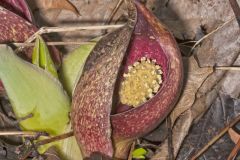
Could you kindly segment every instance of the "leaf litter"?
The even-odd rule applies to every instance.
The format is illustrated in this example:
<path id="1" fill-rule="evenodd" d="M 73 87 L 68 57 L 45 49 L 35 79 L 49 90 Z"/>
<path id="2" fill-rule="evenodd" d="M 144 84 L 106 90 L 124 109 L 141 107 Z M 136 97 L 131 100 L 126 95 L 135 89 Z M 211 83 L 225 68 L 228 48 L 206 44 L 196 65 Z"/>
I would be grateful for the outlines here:
<path id="1" fill-rule="evenodd" d="M 185 64 L 188 68 L 186 72 L 187 74 L 185 84 L 186 89 L 190 87 L 189 91 L 183 91 L 182 99 L 189 97 L 193 97 L 186 100 L 182 107 L 176 108 L 171 115 L 172 121 L 176 121 L 173 125 L 173 146 L 178 149 L 174 152 L 175 157 L 179 151 L 178 159 L 182 159 L 186 155 L 185 148 L 190 144 L 199 145 L 194 143 L 196 139 L 191 139 L 191 133 L 194 134 L 194 126 L 204 121 L 205 126 L 201 128 L 203 130 L 196 136 L 204 137 L 207 132 L 207 127 L 212 126 L 217 128 L 213 131 L 209 131 L 209 136 L 214 134 L 223 126 L 215 119 L 219 118 L 222 120 L 220 115 L 229 115 L 218 111 L 224 108 L 220 104 L 219 92 L 224 92 L 224 101 L 228 101 L 226 97 L 239 97 L 239 72 L 231 71 L 215 71 L 211 74 L 210 70 L 205 68 L 199 69 L 206 78 L 202 77 L 195 72 L 187 72 L 192 69 L 188 66 L 188 62 L 196 63 L 195 59 L 192 57 L 187 60 Z M 176 38 L 183 40 L 198 40 L 215 29 L 220 25 L 233 17 L 233 13 L 228 2 L 223 0 L 211 1 L 206 1 L 186 2 L 170 0 L 149 0 L 146 5 L 152 9 L 159 19 L 163 21 L 172 31 Z M 240 48 L 239 47 L 240 42 L 239 29 L 235 20 L 206 39 L 195 49 L 193 53 L 196 57 L 198 63 L 198 67 L 225 66 L 238 66 L 240 62 L 238 57 Z M 48 21 L 37 20 L 39 24 L 62 25 L 82 25 L 79 23 L 90 24 L 87 20 L 92 20 L 86 15 L 95 15 L 92 17 L 97 17 L 96 21 L 101 20 L 106 21 L 106 17 L 110 16 L 110 11 L 113 7 L 117 2 L 116 0 L 111 2 L 105 1 L 100 2 L 98 1 L 90 0 L 89 4 L 85 1 L 78 2 L 72 1 L 79 9 L 82 15 L 80 18 L 74 17 L 71 13 L 63 11 L 56 11 L 42 12 L 40 16 L 51 15 L 46 17 Z M 87 32 L 81 32 L 79 36 L 75 36 L 75 34 L 69 33 L 59 36 L 63 41 L 77 39 L 88 40 L 102 33 L 98 31 L 93 33 Z M 217 145 L 206 154 L 210 157 L 217 150 L 220 154 L 219 150 L 224 149 L 225 145 L 221 147 L 222 144 L 226 144 L 231 149 L 233 145 L 226 135 L 220 145 Z M 166 157 L 162 157 L 164 160 L 168 156 L 166 140 L 158 150 L 162 150 L 156 154 L 155 157 L 164 151 Z M 78 21 L 74 23 L 66 23 L 66 16 Z M 232 113 L 232 107 L 237 108 L 234 104 L 225 109 Z M 209 117 L 214 121 L 208 126 Z M 108 3 L 106 11 L 102 7 Z M 72 50 L 72 47 L 64 47 L 68 50 Z M 221 108 L 214 113 L 214 108 Z M 192 81 L 188 80 L 187 77 L 192 77 Z M 188 129 L 193 125 L 193 130 Z M 226 158 L 227 154 L 221 156 Z M 211 138 L 207 137 L 206 142 Z M 197 84 L 195 80 L 200 80 Z M 179 137 L 175 141 L 174 137 Z M 56 16 L 59 20 L 55 20 Z M 197 132 L 198 127 L 195 127 Z M 183 139 L 187 136 L 186 140 Z M 54 22 L 54 24 L 49 23 Z"/>

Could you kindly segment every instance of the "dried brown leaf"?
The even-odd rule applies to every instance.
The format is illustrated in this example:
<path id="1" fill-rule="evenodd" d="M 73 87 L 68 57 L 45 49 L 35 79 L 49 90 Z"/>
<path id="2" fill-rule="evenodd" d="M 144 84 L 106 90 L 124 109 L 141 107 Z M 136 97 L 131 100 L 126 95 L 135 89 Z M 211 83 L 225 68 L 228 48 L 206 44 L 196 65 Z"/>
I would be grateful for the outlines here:
<path id="1" fill-rule="evenodd" d="M 161 21 L 167 25 L 177 38 L 182 39 L 195 39 L 197 40 L 214 29 L 221 24 L 229 20 L 234 14 L 230 5 L 229 1 L 223 0 L 203 0 L 199 1 L 195 0 L 147 0 L 147 6 L 153 10 L 153 11 Z"/>
<path id="2" fill-rule="evenodd" d="M 234 129 L 230 128 L 228 131 L 228 133 L 232 141 L 236 144 L 237 144 L 238 140 L 239 142 L 240 136 Z"/>
<path id="3" fill-rule="evenodd" d="M 68 0 L 81 12 L 81 16 L 73 16 L 72 12 L 65 10 L 48 10 L 38 9 L 38 3 L 33 2 L 37 0 L 28 0 L 30 6 L 33 11 L 34 17 L 36 21 L 39 26 L 46 26 L 69 27 L 74 27 L 86 25 L 88 26 L 95 25 L 104 25 L 109 18 L 117 2 L 116 0 L 112 1 L 106 0 L 89 0 L 89 2 L 80 0 Z M 102 35 L 102 30 L 84 30 L 80 32 L 69 32 L 59 33 L 52 35 L 51 33 L 51 40 L 60 41 L 58 40 L 65 41 L 70 41 L 74 42 L 78 41 L 87 41 L 91 39 Z M 73 49 L 77 48 L 77 45 L 67 45 L 62 46 L 64 53 L 70 53 Z M 124 10 L 118 10 L 122 12 L 116 14 L 120 16 Z M 113 21 L 116 21 L 116 18 L 114 17 Z"/>
<path id="4" fill-rule="evenodd" d="M 77 15 L 81 15 L 80 14 L 77 8 L 68 0 L 30 0 L 28 1 L 30 5 L 35 6 L 35 10 L 37 7 L 37 9 L 41 9 L 46 10 L 53 9 L 68 10 L 72 12 Z"/>
<path id="5" fill-rule="evenodd" d="M 174 126 L 173 131 L 172 139 L 173 138 L 172 144 L 173 142 L 174 157 L 176 157 L 179 149 L 180 149 L 182 142 L 187 134 L 188 134 L 189 127 L 191 126 L 193 119 L 192 115 L 191 110 L 187 110 L 181 115 Z M 169 159 L 168 154 L 168 142 L 166 139 L 158 150 L 156 154 L 150 159 L 152 160 L 167 160 Z"/>
<path id="6" fill-rule="evenodd" d="M 192 114 L 191 108 L 194 103 L 195 99 L 195 95 L 199 88 L 207 77 L 213 72 L 213 68 L 201 68 L 199 67 L 197 62 L 193 56 L 192 57 L 183 59 L 184 64 L 185 78 L 185 82 L 183 92 L 178 103 L 172 112 L 170 116 L 173 124 L 174 124 L 173 130 L 173 136 L 172 134 L 173 140 L 174 156 L 175 158 L 182 143 L 182 142 L 187 134 L 190 127 L 194 118 Z M 168 143 L 166 139 L 163 144 L 159 149 L 159 150 L 156 155 L 152 156 L 152 160 L 160 160 L 168 159 Z M 175 120 L 176 122 L 174 125 Z"/>
<path id="7" fill-rule="evenodd" d="M 193 56 L 192 57 L 183 59 L 184 65 L 184 72 L 185 70 L 184 77 L 185 77 L 184 82 L 183 92 L 179 100 L 179 101 L 170 115 L 172 123 L 173 126 L 175 122 L 179 117 L 179 116 L 182 118 L 181 114 L 183 114 L 188 111 L 187 110 L 191 109 L 191 108 L 194 103 L 196 98 L 196 94 L 198 90 L 209 75 L 213 72 L 213 68 L 209 67 L 204 68 L 200 68 L 197 62 Z M 163 123 L 161 126 L 162 128 L 166 128 L 166 127 Z M 183 137 L 181 137 L 177 140 L 182 140 Z M 176 143 L 180 143 L 180 141 L 178 142 L 173 142 Z M 156 132 L 159 133 L 159 132 L 160 131 Z M 160 136 L 157 137 L 160 138 Z"/>
<path id="8" fill-rule="evenodd" d="M 114 157 L 117 158 L 121 159 L 123 156 L 126 160 L 127 159 L 127 155 L 129 155 L 129 149 L 134 142 L 134 139 L 127 139 L 125 140 L 119 141 L 114 143 L 115 146 Z"/>
<path id="9" fill-rule="evenodd" d="M 207 76 L 213 72 L 213 70 L 211 67 L 207 68 L 201 68 L 199 67 L 197 62 L 194 58 L 193 55 L 192 57 L 183 59 L 184 63 L 184 71 L 185 71 L 184 75 L 185 79 L 184 83 L 183 92 L 178 103 L 175 107 L 170 116 L 171 116 L 172 124 L 173 124 L 180 115 L 187 110 L 192 106 L 195 100 L 195 94 L 204 81 L 207 77 Z"/>
<path id="10" fill-rule="evenodd" d="M 198 122 L 193 124 L 189 133 L 186 137 L 183 144 L 177 157 L 180 160 L 185 159 L 189 159 L 198 153 L 202 148 L 208 144 L 222 133 L 223 129 L 231 123 L 234 119 L 236 119 L 239 114 L 240 108 L 240 100 L 236 97 L 232 97 L 224 93 L 220 92 L 217 97 L 217 99 L 213 102 L 211 106 L 206 113 L 201 118 Z M 207 159 L 213 159 L 219 160 L 226 159 L 234 146 L 234 144 L 229 137 L 229 135 L 225 134 L 207 149 L 202 155 Z M 238 124 L 234 127 L 238 128 Z"/>

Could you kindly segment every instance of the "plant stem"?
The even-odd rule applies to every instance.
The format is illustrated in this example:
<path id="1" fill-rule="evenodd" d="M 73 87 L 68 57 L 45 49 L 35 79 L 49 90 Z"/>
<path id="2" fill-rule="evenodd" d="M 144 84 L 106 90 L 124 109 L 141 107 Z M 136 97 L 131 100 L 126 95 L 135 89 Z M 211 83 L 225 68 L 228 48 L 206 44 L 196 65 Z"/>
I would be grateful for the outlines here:
<path id="1" fill-rule="evenodd" d="M 0 131 L 0 136 L 13 136 L 28 137 L 34 137 L 39 134 L 44 135 L 46 135 L 42 133 L 44 132 L 39 132 L 25 131 Z"/>
<path id="2" fill-rule="evenodd" d="M 35 146 L 37 147 L 43 145 L 57 141 L 65 139 L 73 136 L 73 134 L 74 136 L 73 131 L 60 135 L 46 139 L 38 141 Z"/>
<path id="3" fill-rule="evenodd" d="M 125 24 L 122 24 L 118 25 L 108 25 L 92 26 L 86 26 L 70 27 L 43 27 L 41 28 L 25 41 L 26 43 L 30 43 L 31 42 L 35 39 L 37 35 L 39 35 L 47 33 L 52 33 L 69 32 L 73 32 L 83 30 L 98 30 L 114 28 L 118 28 L 123 26 Z"/>

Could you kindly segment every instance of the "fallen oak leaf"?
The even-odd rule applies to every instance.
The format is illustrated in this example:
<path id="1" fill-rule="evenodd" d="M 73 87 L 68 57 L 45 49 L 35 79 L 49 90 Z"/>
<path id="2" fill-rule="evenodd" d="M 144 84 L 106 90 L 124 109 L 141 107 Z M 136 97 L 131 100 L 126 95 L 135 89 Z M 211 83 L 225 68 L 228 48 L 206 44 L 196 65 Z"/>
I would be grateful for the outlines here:
<path id="1" fill-rule="evenodd" d="M 188 133 L 188 129 L 191 125 L 193 121 L 194 117 L 192 113 L 191 108 L 195 101 L 196 97 L 196 93 L 203 83 L 208 76 L 214 71 L 212 67 L 200 68 L 194 56 L 191 56 L 191 57 L 183 59 L 184 69 L 185 73 L 184 74 L 187 79 L 185 79 L 183 89 L 184 87 L 183 92 L 176 106 L 170 115 L 173 127 L 173 131 L 172 136 L 173 137 L 174 157 L 176 157 L 183 140 L 187 134 Z M 165 140 L 158 150 L 159 150 L 152 158 L 152 160 L 156 160 L 160 157 L 163 159 L 168 159 L 168 144 L 167 140 Z"/>
<path id="2" fill-rule="evenodd" d="M 214 71 L 213 67 L 205 67 L 201 68 L 198 64 L 193 55 L 189 58 L 185 58 L 183 59 L 184 69 L 184 74 L 186 79 L 184 81 L 183 92 L 176 106 L 170 115 L 172 124 L 173 125 L 176 120 L 182 113 L 191 108 L 195 100 L 196 95 L 195 95 L 199 88 L 208 76 Z"/>
<path id="3" fill-rule="evenodd" d="M 68 10 L 72 12 L 76 15 L 79 16 L 80 14 L 77 8 L 68 0 L 33 0 L 29 1 L 28 0 L 29 4 L 30 4 L 36 8 L 45 10 L 52 9 Z"/>

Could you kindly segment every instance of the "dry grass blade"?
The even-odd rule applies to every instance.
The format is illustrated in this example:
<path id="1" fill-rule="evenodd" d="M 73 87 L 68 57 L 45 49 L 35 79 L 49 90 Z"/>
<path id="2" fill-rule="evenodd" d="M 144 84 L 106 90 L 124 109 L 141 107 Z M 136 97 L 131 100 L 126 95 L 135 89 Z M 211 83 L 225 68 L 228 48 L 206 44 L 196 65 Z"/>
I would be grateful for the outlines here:
<path id="1" fill-rule="evenodd" d="M 79 45 L 92 44 L 96 44 L 96 42 L 78 42 L 68 41 L 66 42 L 47 42 L 45 43 L 49 46 L 57 46 L 72 45 Z M 30 47 L 35 45 L 35 43 L 9 43 L 6 45 L 10 45 L 9 44 L 19 47 Z M 5 45 L 7 44 L 0 44 L 1 47 L 1 45 Z"/>
<path id="2" fill-rule="evenodd" d="M 12 136 L 27 137 L 36 137 L 38 135 L 45 135 L 46 137 L 46 134 L 42 132 L 38 132 L 26 131 L 0 131 L 0 136 Z"/>
<path id="3" fill-rule="evenodd" d="M 58 32 L 56 33 L 63 32 L 73 32 L 83 30 L 98 30 L 114 28 L 119 28 L 123 26 L 123 24 L 118 24 L 120 25 L 108 25 L 92 26 L 85 26 L 69 27 L 43 27 L 41 28 L 25 41 L 25 43 L 29 43 L 33 41 L 36 37 L 38 35 L 44 34 L 47 33 L 54 33 Z"/>
<path id="4" fill-rule="evenodd" d="M 43 145 L 57 141 L 65 139 L 73 136 L 73 131 L 60 135 L 46 139 L 38 141 L 36 144 L 36 146 L 40 146 Z"/>

